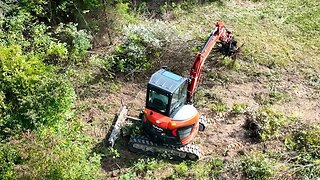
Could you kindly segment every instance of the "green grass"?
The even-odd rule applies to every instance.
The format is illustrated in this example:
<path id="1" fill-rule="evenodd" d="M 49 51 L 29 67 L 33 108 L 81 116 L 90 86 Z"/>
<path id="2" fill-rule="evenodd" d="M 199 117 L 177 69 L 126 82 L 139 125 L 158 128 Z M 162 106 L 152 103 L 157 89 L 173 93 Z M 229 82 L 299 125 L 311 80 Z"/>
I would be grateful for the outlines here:
<path id="1" fill-rule="evenodd" d="M 254 114 L 252 118 L 248 118 L 246 123 L 246 127 L 249 131 L 250 137 L 260 139 L 258 140 L 265 141 L 270 140 L 279 137 L 285 133 L 284 128 L 288 126 L 288 125 L 298 121 L 298 118 L 294 115 L 287 115 L 282 111 L 266 106 L 261 108 L 257 111 Z"/>
<path id="2" fill-rule="evenodd" d="M 260 104 L 260 105 L 281 104 L 290 100 L 290 95 L 289 97 L 288 92 L 281 90 L 279 90 L 273 87 L 270 87 L 267 93 L 262 93 L 256 94 L 254 98 L 256 102 Z"/>
<path id="3" fill-rule="evenodd" d="M 320 19 L 319 4 L 318 0 L 302 1 L 295 0 L 291 1 L 270 0 L 272 1 L 251 2 L 247 1 L 239 4 L 235 1 L 224 2 L 223 5 L 216 3 L 211 3 L 205 6 L 189 10 L 195 13 L 184 12 L 180 12 L 177 21 L 182 29 L 187 30 L 196 37 L 201 37 L 201 32 L 197 31 L 195 27 L 200 25 L 204 27 L 204 31 L 209 32 L 211 28 L 207 27 L 209 23 L 218 19 L 224 21 L 227 27 L 233 31 L 240 44 L 244 43 L 242 60 L 252 63 L 257 63 L 272 68 L 276 67 L 293 66 L 297 64 L 307 64 L 319 70 L 319 57 L 317 53 L 320 47 L 316 37 L 320 36 Z"/>
<path id="4" fill-rule="evenodd" d="M 294 165 L 293 163 L 292 171 L 297 172 L 301 177 L 306 178 L 315 179 L 320 177 L 320 126 L 316 126 L 307 128 L 294 132 L 289 136 L 285 139 L 285 143 L 288 150 L 292 152 L 293 157 L 292 157 Z"/>

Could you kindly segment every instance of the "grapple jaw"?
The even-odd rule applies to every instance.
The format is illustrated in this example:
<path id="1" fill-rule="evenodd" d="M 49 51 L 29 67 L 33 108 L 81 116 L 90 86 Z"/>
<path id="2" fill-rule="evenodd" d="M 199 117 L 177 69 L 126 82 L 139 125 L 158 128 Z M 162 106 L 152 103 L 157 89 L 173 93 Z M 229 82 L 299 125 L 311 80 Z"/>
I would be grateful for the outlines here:
<path id="1" fill-rule="evenodd" d="M 229 41 L 225 42 L 226 41 L 221 41 L 221 44 L 220 51 L 224 56 L 228 56 L 232 57 L 235 54 L 239 52 L 239 47 L 237 46 L 237 42 L 233 36 L 232 36 Z"/>

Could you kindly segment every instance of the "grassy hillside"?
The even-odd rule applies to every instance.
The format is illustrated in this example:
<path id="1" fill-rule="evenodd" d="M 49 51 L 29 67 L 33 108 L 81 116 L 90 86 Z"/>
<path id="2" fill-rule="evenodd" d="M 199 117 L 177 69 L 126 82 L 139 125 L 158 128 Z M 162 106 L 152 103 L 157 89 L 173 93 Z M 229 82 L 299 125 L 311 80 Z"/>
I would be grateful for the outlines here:
<path id="1" fill-rule="evenodd" d="M 271 179 L 320 179 L 320 50 L 320 3 L 316 0 L 292 0 L 244 1 L 240 0 L 218 1 L 213 0 L 163 1 L 64 1 L 16 1 L 6 0 L 0 3 L 0 179 Z M 165 65 L 173 72 L 187 76 L 195 54 L 207 38 L 216 20 L 222 20 L 234 34 L 239 45 L 243 45 L 235 63 L 229 58 L 214 51 L 206 61 L 202 76 L 202 81 L 195 96 L 195 107 L 208 118 L 209 126 L 205 132 L 200 132 L 193 142 L 203 149 L 203 158 L 196 162 L 184 161 L 180 162 L 167 160 L 161 156 L 153 157 L 134 154 L 127 150 L 128 136 L 121 137 L 113 148 L 107 147 L 105 142 L 115 114 L 123 103 L 129 105 L 129 114 L 136 117 L 145 103 L 146 84 L 152 73 Z M 125 130 L 128 134 L 141 134 L 140 125 L 135 123 L 126 125 Z"/>
<path id="2" fill-rule="evenodd" d="M 232 178 L 241 179 L 246 177 L 252 179 L 291 179 L 314 178 L 319 177 L 319 156 L 316 152 L 319 148 L 317 129 L 320 121 L 319 100 L 320 71 L 318 38 L 320 31 L 319 1 L 274 1 L 234 1 L 206 3 L 202 5 L 184 5 L 178 4 L 169 10 L 165 10 L 162 15 L 162 20 L 143 20 L 134 26 L 136 29 L 149 27 L 150 32 L 159 33 L 153 27 L 161 28 L 163 32 L 168 31 L 169 41 L 164 37 L 158 36 L 165 45 L 160 48 L 160 56 L 152 59 L 153 66 L 150 70 L 125 77 L 130 81 L 117 79 L 111 83 L 106 83 L 109 91 L 97 84 L 90 86 L 92 95 L 76 102 L 88 108 L 80 112 L 83 118 L 91 122 L 96 129 L 91 133 L 98 138 L 104 139 L 105 132 L 100 134 L 101 127 L 110 127 L 110 120 L 120 105 L 121 98 L 131 106 L 131 115 L 137 115 L 138 110 L 144 103 L 146 78 L 162 65 L 168 65 L 170 69 L 177 73 L 187 75 L 193 60 L 194 53 L 202 44 L 210 31 L 214 21 L 218 19 L 224 21 L 227 27 L 233 31 L 239 43 L 244 45 L 234 67 L 230 59 L 214 54 L 207 60 L 203 75 L 202 84 L 196 95 L 196 105 L 202 114 L 206 114 L 210 122 L 210 126 L 206 132 L 199 134 L 194 143 L 200 145 L 204 151 L 204 158 L 198 162 L 173 162 L 162 159 L 135 155 L 126 150 L 125 139 L 120 141 L 116 147 L 111 150 L 99 145 L 100 152 L 105 152 L 105 156 L 102 161 L 102 166 L 108 178 L 135 179 L 141 178 L 148 179 L 194 179 L 228 179 Z M 301 148 L 295 148 L 298 144 L 303 144 Z"/>

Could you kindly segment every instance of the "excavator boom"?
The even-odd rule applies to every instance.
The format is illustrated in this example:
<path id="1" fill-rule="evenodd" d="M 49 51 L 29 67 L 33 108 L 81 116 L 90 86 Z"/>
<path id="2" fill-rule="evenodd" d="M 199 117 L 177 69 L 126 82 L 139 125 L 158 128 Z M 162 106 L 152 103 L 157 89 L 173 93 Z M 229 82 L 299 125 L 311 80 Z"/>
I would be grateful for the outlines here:
<path id="1" fill-rule="evenodd" d="M 187 99 L 188 103 L 192 103 L 193 96 L 197 87 L 199 86 L 200 80 L 201 75 L 204 63 L 207 58 L 215 45 L 219 40 L 225 43 L 230 43 L 230 40 L 233 38 L 231 32 L 226 29 L 223 22 L 219 21 L 215 22 L 215 27 L 202 48 L 200 52 L 196 54 L 192 67 L 190 71 L 190 82 L 188 88 L 188 94 Z"/>

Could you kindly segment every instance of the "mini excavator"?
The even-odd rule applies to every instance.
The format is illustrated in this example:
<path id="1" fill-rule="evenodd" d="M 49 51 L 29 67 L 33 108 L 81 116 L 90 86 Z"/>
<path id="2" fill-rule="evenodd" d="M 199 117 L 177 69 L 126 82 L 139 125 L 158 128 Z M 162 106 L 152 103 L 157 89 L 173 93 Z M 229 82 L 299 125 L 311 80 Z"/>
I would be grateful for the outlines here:
<path id="1" fill-rule="evenodd" d="M 201 156 L 201 151 L 199 147 L 190 143 L 199 131 L 204 131 L 207 125 L 205 116 L 201 116 L 197 110 L 193 105 L 193 99 L 195 91 L 199 85 L 202 71 L 205 61 L 216 44 L 220 44 L 217 50 L 226 56 L 233 56 L 238 50 L 237 43 L 230 31 L 226 29 L 223 22 L 217 20 L 210 35 L 199 53 L 196 54 L 195 59 L 191 68 L 189 77 L 183 77 L 165 69 L 160 69 L 152 75 L 147 85 L 146 104 L 144 110 L 140 116 L 143 126 L 144 135 L 132 135 L 128 143 L 130 151 L 143 154 L 167 154 L 169 158 L 178 159 L 183 159 L 198 160 Z M 109 137 L 109 143 L 114 144 L 114 136 Z M 120 116 L 126 116 L 127 109 L 124 114 L 123 111 Z"/>

